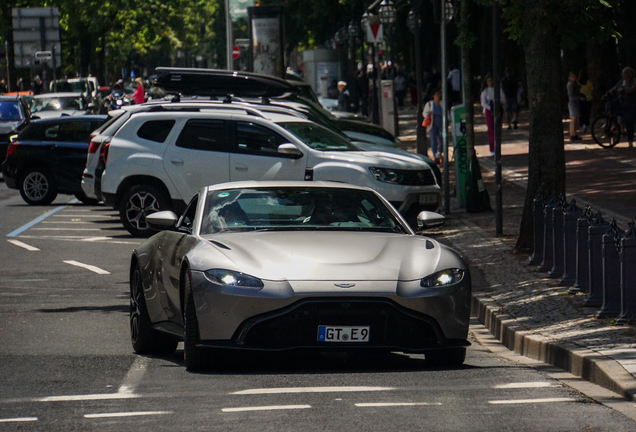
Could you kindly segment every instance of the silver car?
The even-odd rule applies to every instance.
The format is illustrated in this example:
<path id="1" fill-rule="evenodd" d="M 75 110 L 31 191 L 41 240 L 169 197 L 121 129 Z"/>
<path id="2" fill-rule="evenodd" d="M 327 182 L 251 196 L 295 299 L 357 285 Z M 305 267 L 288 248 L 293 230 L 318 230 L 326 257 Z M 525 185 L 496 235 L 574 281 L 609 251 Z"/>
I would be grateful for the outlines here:
<path id="1" fill-rule="evenodd" d="M 143 243 L 133 251 L 130 269 L 130 318 L 132 345 L 138 354 L 169 354 L 175 352 L 178 341 L 184 340 L 185 365 L 190 371 L 213 365 L 220 349 L 281 351 L 297 349 L 334 350 L 371 350 L 423 353 L 431 364 L 459 365 L 465 360 L 470 309 L 471 281 L 467 264 L 458 253 L 434 240 L 415 233 L 388 201 L 371 189 L 331 182 L 251 182 L 221 183 L 201 189 L 180 217 L 169 211 L 158 212 L 146 217 L 151 227 L 163 230 Z M 444 216 L 423 211 L 417 218 L 421 228 L 443 224 Z"/>

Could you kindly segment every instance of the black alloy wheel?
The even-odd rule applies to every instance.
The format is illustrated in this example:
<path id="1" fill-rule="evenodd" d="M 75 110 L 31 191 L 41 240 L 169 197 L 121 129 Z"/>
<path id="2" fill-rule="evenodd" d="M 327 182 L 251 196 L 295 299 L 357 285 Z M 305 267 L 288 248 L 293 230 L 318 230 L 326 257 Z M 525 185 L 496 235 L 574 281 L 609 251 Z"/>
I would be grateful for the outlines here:
<path id="1" fill-rule="evenodd" d="M 205 349 L 198 346 L 200 340 L 198 322 L 192 291 L 190 272 L 186 271 L 184 280 L 185 288 L 183 309 L 184 331 L 184 359 L 187 370 L 192 371 L 197 371 L 203 368 L 207 359 Z"/>
<path id="2" fill-rule="evenodd" d="M 148 215 L 159 211 L 172 209 L 168 198 L 161 190 L 154 186 L 148 184 L 134 185 L 123 195 L 119 207 L 119 212 L 121 221 L 126 230 L 136 237 L 149 237 L 156 232 L 148 227 L 145 217 Z"/>

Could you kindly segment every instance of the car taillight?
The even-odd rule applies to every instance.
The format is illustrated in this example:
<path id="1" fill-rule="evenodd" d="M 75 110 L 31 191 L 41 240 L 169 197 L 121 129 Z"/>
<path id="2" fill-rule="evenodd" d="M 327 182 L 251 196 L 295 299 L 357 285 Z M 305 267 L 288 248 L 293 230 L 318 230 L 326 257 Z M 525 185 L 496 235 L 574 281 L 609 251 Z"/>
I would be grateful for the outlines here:
<path id="1" fill-rule="evenodd" d="M 108 155 L 108 151 L 110 143 L 107 142 L 103 144 L 100 150 L 100 161 L 101 159 L 104 163 L 105 164 L 107 160 Z"/>
<path id="2" fill-rule="evenodd" d="M 96 153 L 101 143 L 102 142 L 91 140 L 89 145 L 88 152 L 89 154 L 93 154 Z"/>
<path id="3" fill-rule="evenodd" d="M 10 156 L 17 147 L 19 143 L 16 141 L 11 141 L 8 146 L 7 151 L 7 157 Z"/>

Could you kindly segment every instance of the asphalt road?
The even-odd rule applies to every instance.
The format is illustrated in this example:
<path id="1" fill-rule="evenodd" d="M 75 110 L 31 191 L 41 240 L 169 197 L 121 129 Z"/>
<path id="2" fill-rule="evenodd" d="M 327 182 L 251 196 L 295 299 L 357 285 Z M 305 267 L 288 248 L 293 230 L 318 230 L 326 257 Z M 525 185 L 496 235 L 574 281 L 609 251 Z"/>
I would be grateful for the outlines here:
<path id="1" fill-rule="evenodd" d="M 415 430 L 438 431 L 635 431 L 636 422 L 563 384 L 542 370 L 521 365 L 492 353 L 474 339 L 463 368 L 430 368 L 422 355 L 357 356 L 312 354 L 231 356 L 219 370 L 191 374 L 184 369 L 182 350 L 167 358 L 144 357 L 133 354 L 128 335 L 128 263 L 131 249 L 140 242 L 121 228 L 115 211 L 104 207 L 69 204 L 70 197 L 61 196 L 49 207 L 28 207 L 16 193 L 0 183 L 0 406 L 0 430 L 53 431 L 194 431 L 198 430 L 277 431 L 406 431 Z"/>

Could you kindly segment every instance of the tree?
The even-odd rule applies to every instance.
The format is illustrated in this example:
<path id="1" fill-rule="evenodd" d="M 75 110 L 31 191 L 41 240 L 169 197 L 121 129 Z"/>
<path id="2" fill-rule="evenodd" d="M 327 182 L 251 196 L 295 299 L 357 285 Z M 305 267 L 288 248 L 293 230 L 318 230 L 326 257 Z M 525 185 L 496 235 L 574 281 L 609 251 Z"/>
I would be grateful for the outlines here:
<path id="1" fill-rule="evenodd" d="M 515 247 L 517 251 L 531 249 L 533 233 L 532 204 L 541 187 L 548 194 L 564 194 L 566 185 L 564 142 L 561 115 L 562 100 L 561 47 L 571 47 L 578 43 L 591 39 L 602 41 L 615 35 L 614 8 L 618 6 L 619 0 L 496 0 L 501 6 L 503 19 L 507 24 L 506 32 L 523 46 L 526 58 L 530 121 L 528 167 L 528 185 L 519 237 Z"/>

